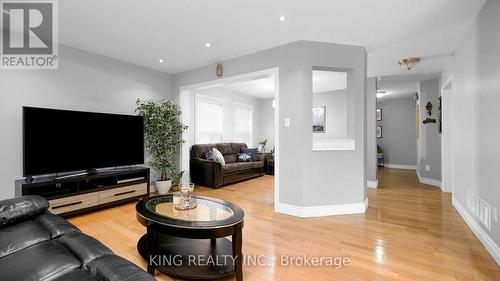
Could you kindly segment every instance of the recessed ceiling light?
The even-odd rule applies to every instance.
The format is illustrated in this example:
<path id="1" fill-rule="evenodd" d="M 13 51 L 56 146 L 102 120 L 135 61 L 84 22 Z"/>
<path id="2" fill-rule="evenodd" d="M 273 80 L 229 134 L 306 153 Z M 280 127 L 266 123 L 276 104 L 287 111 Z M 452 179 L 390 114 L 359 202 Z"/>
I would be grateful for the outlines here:
<path id="1" fill-rule="evenodd" d="M 159 61 L 159 63 L 163 63 L 164 61 L 164 60 L 160 58 Z"/>
<path id="2" fill-rule="evenodd" d="M 279 19 L 281 21 L 285 21 L 286 19 L 286 17 L 284 16 L 280 16 Z"/>
<path id="3" fill-rule="evenodd" d="M 208 48 L 211 47 L 211 43 L 207 43 L 204 45 Z"/>

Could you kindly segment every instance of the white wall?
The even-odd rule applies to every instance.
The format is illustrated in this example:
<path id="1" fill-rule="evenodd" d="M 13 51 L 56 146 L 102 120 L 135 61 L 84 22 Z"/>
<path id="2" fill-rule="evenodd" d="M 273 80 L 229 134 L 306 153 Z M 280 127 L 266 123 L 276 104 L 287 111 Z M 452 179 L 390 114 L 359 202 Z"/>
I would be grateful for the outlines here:
<path id="1" fill-rule="evenodd" d="M 441 181 L 441 138 L 438 125 L 438 99 L 440 91 L 439 77 L 420 82 L 419 100 L 420 104 L 420 119 L 419 123 L 420 129 L 419 153 L 418 158 L 417 169 L 418 173 L 421 178 L 433 180 L 439 182 Z M 433 107 L 431 116 L 430 114 L 429 116 L 425 107 L 428 102 L 431 102 Z M 429 117 L 429 118 L 436 119 L 437 122 L 424 124 L 422 121 Z M 429 171 L 425 170 L 428 165 Z"/>
<path id="2" fill-rule="evenodd" d="M 467 207 L 467 192 L 473 192 L 492 206 L 492 214 L 495 207 L 497 213 L 500 209 L 499 167 L 500 151 L 500 132 L 499 128 L 500 112 L 498 108 L 500 104 L 500 28 L 500 1 L 490 1 L 486 3 L 475 22 L 456 49 L 454 57 L 444 71 L 441 78 L 443 82 L 452 76 L 452 95 L 454 116 L 452 134 L 454 145 L 452 149 L 454 168 L 452 172 L 452 193 L 454 204 L 479 238 L 500 265 L 500 221 L 492 220 L 491 231 L 483 226 Z"/>
<path id="3" fill-rule="evenodd" d="M 305 41 L 299 41 L 252 54 L 222 62 L 225 77 L 248 73 L 278 67 L 279 71 L 279 149 L 279 171 L 280 177 L 279 202 L 295 206 L 323 206 L 354 203 L 363 204 L 366 197 L 365 152 L 366 50 L 362 47 Z M 352 120 L 355 124 L 353 134 L 356 144 L 356 151 L 332 151 L 322 152 L 312 151 L 311 125 L 312 121 L 311 111 L 312 105 L 312 69 L 316 66 L 348 69 L 348 84 L 355 102 Z M 179 94 L 181 87 L 218 79 L 214 72 L 214 64 L 174 75 L 174 90 Z M 284 118 L 290 118 L 291 127 L 284 127 Z"/>
<path id="4" fill-rule="evenodd" d="M 259 115 L 261 104 L 260 100 L 254 97 L 219 87 L 197 90 L 196 94 L 217 99 L 223 102 L 224 113 L 223 136 L 222 142 L 233 142 L 233 105 L 236 103 L 250 105 L 253 109 L 252 117 L 253 137 L 253 143 L 247 145 L 250 147 L 258 147 L 259 137 L 261 135 L 260 130 L 260 117 Z M 195 104 L 195 97 L 191 96 L 191 112 L 195 112 L 194 108 Z M 195 118 L 193 116 L 190 126 L 195 129 L 194 122 Z M 191 143 L 194 143 L 194 134 L 192 134 L 192 139 Z"/>
<path id="5" fill-rule="evenodd" d="M 267 99 L 259 99 L 259 105 L 256 112 L 258 116 L 258 124 L 259 128 L 257 128 L 257 140 L 260 141 L 266 139 L 268 140 L 266 147 L 266 150 L 271 151 L 275 146 L 275 110 L 273 107 L 273 102 L 274 98 Z"/>
<path id="6" fill-rule="evenodd" d="M 385 164 L 411 166 L 415 167 L 417 163 L 416 120 L 415 109 L 415 102 L 412 94 L 393 97 L 387 96 L 377 99 L 377 108 L 382 108 L 382 121 L 376 121 L 377 126 L 382 126 L 382 138 L 377 138 L 377 143 L 383 150 Z"/>
<path id="7" fill-rule="evenodd" d="M 58 49 L 60 53 L 59 70 L 0 70 L 0 95 L 2 107 L 0 111 L 0 199 L 14 197 L 14 180 L 22 178 L 22 106 L 30 106 L 128 114 L 134 114 L 136 98 L 162 100 L 171 94 L 171 76 L 166 74 L 72 48 L 62 46 Z"/>
<path id="8" fill-rule="evenodd" d="M 348 90 L 338 90 L 336 91 L 322 92 L 313 94 L 313 107 L 326 106 L 326 125 L 324 133 L 313 133 L 313 139 L 324 140 L 336 140 L 347 139 L 347 114 Z"/>

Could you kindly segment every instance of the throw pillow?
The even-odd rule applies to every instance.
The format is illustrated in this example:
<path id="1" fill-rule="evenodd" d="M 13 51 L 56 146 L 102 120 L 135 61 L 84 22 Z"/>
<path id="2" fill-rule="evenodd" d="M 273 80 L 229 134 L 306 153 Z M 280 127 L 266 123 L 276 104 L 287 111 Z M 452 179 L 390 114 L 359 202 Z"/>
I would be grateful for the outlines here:
<path id="1" fill-rule="evenodd" d="M 225 165 L 225 161 L 223 156 L 221 152 L 215 148 L 212 148 L 212 152 L 214 155 L 216 159 L 216 161 L 222 163 L 222 165 Z"/>
<path id="2" fill-rule="evenodd" d="M 211 161 L 217 161 L 217 160 L 214 154 L 211 149 L 209 150 L 207 150 L 204 155 L 205 159 Z"/>
<path id="3" fill-rule="evenodd" d="M 237 158 L 237 162 L 250 162 L 252 161 L 251 156 L 250 154 L 244 153 L 238 153 Z"/>
<path id="4" fill-rule="evenodd" d="M 243 147 L 239 150 L 241 150 L 241 153 L 250 154 L 251 156 L 252 161 L 258 161 L 257 156 L 257 152 L 258 154 L 257 148 L 243 148 Z"/>

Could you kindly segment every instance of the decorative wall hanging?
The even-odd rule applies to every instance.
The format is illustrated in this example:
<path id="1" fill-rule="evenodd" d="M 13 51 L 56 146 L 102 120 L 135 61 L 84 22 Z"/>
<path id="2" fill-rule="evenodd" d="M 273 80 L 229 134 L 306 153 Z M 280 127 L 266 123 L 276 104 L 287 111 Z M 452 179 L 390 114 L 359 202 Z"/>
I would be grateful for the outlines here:
<path id="1" fill-rule="evenodd" d="M 223 69 L 222 64 L 217 64 L 216 67 L 216 76 L 218 77 L 222 77 L 223 73 Z"/>

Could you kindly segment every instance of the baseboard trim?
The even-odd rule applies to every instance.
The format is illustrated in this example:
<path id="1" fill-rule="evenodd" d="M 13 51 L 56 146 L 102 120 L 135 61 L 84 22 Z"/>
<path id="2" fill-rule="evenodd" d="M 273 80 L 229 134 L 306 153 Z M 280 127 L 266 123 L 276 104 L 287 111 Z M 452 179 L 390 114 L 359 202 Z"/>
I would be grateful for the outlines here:
<path id="1" fill-rule="evenodd" d="M 386 168 L 397 169 L 416 170 L 416 166 L 410 165 L 391 164 L 384 164 L 385 169 Z"/>
<path id="2" fill-rule="evenodd" d="M 435 186 L 441 188 L 441 181 L 433 179 L 426 178 L 422 177 L 419 177 L 419 179 L 420 183 Z"/>
<path id="3" fill-rule="evenodd" d="M 371 188 L 377 188 L 378 186 L 378 179 L 375 181 L 367 181 L 367 186 Z"/>
<path id="4" fill-rule="evenodd" d="M 316 217 L 326 216 L 341 215 L 353 214 L 364 213 L 368 206 L 368 198 L 366 198 L 364 202 L 360 203 L 344 204 L 333 205 L 315 206 L 306 207 L 298 206 L 282 203 L 277 203 L 275 210 L 276 212 L 303 218 Z"/>
<path id="5" fill-rule="evenodd" d="M 483 245 L 499 266 L 500 266 L 500 248 L 491 238 L 488 234 L 479 224 L 460 203 L 459 201 L 452 197 L 452 204 L 457 211 L 468 226 L 474 234 L 480 241 Z"/>

